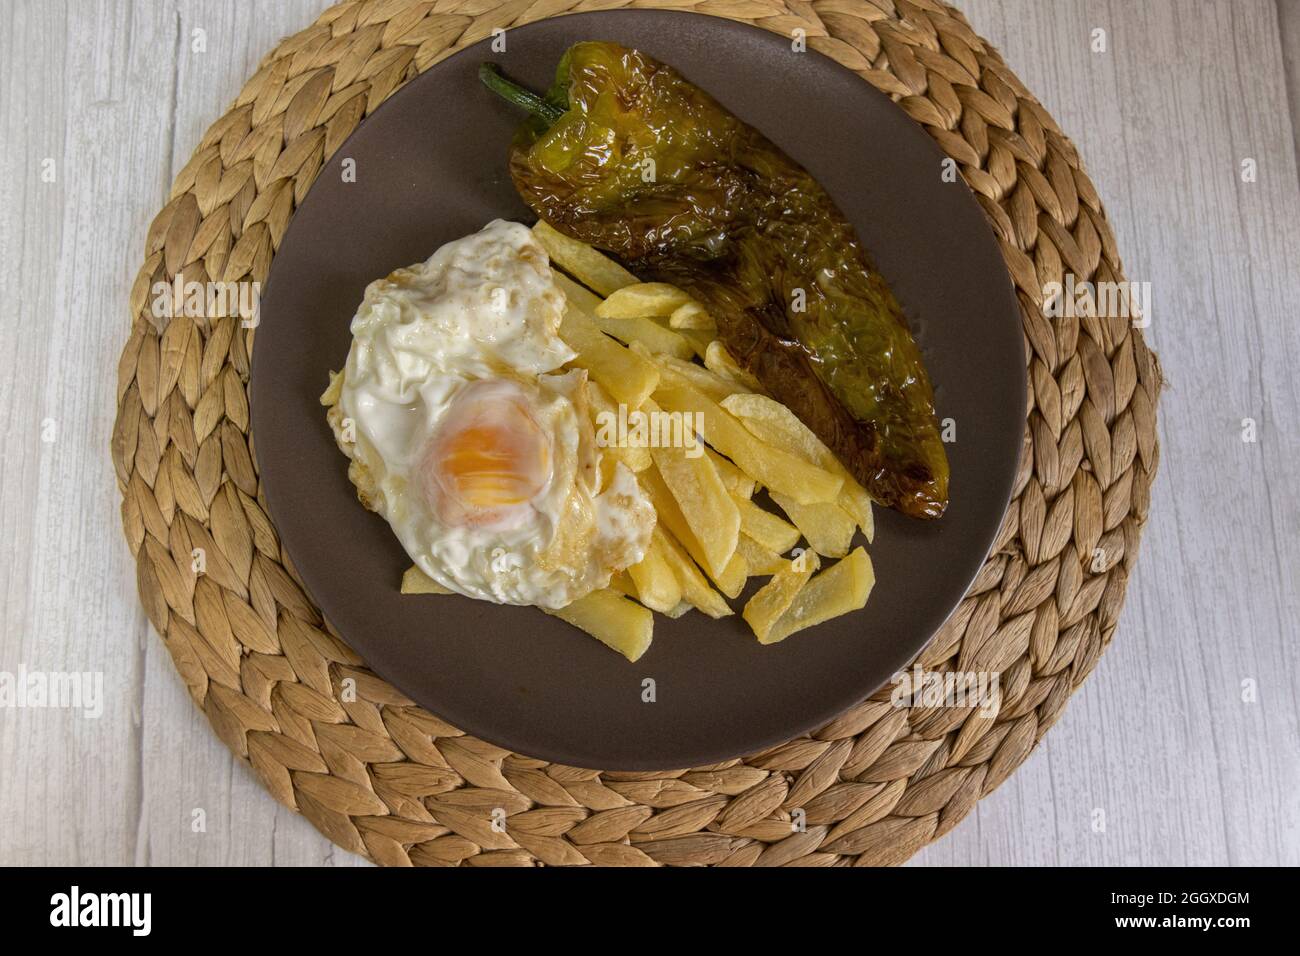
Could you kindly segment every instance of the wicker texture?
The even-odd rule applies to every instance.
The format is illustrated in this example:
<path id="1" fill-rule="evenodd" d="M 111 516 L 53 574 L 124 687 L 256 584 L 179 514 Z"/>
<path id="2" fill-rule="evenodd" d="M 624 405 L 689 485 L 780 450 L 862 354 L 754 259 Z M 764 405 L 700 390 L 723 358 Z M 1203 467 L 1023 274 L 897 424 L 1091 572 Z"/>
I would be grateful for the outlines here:
<path id="1" fill-rule="evenodd" d="M 895 708 L 883 691 L 809 736 L 721 765 L 664 773 L 612 773 L 561 766 L 515 754 L 463 734 L 405 699 L 330 632 L 289 566 L 260 494 L 246 392 L 252 335 L 235 320 L 154 319 L 151 288 L 158 281 L 264 280 L 288 221 L 324 163 L 364 117 L 414 75 L 493 30 L 560 14 L 628 5 L 622 0 L 365 0 L 337 5 L 271 52 L 227 113 L 209 129 L 148 232 L 145 263 L 131 293 L 132 333 L 121 357 L 112 450 L 141 599 L 196 703 L 228 747 L 248 762 L 277 800 L 303 813 L 336 844 L 384 864 L 484 865 L 579 864 L 861 865 L 898 863 L 951 828 L 1018 766 L 1057 718 L 1113 636 L 1146 514 L 1158 455 L 1155 408 L 1161 380 L 1158 362 L 1126 319 L 1043 317 L 1043 286 L 1071 273 L 1081 281 L 1123 280 L 1114 236 L 1076 152 L 1048 114 L 958 12 L 931 0 L 632 0 L 633 7 L 670 7 L 745 21 L 784 34 L 802 27 L 810 44 L 892 96 L 954 158 L 992 223 L 1021 301 L 1029 377 L 1026 446 L 1012 504 L 989 560 L 953 616 L 917 660 L 923 668 L 1000 671 L 1000 702 L 995 713 L 963 708 Z M 195 548 L 205 551 L 205 573 L 191 571 Z M 790 826 L 795 810 L 804 811 L 805 831 Z"/>

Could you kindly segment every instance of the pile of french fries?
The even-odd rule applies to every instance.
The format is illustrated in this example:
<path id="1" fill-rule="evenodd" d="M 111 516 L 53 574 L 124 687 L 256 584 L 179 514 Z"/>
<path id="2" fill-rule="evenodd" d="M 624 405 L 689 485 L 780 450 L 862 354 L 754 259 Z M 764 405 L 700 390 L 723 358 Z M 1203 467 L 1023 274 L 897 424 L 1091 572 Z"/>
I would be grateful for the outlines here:
<path id="1" fill-rule="evenodd" d="M 580 628 L 635 662 L 651 644 L 655 611 L 676 618 L 694 609 L 716 619 L 734 614 L 726 599 L 739 597 L 751 576 L 769 579 L 745 604 L 741 614 L 761 644 L 775 644 L 794 633 L 865 606 L 875 578 L 867 551 L 851 544 L 859 528 L 870 542 L 874 533 L 870 498 L 824 444 L 788 408 L 762 393 L 758 383 L 729 356 L 707 311 L 683 291 L 663 283 L 643 283 L 607 256 L 539 222 L 533 233 L 546 250 L 569 303 L 559 334 L 578 355 L 572 365 L 587 369 L 591 414 L 617 414 L 617 409 L 682 413 L 701 426 L 704 453 L 683 447 L 609 446 L 603 449 L 606 469 L 620 461 L 636 474 L 659 517 L 644 560 L 616 575 L 609 586 L 550 613 Z M 402 581 L 405 593 L 446 593 L 413 566 Z M 775 514 L 751 500 L 761 488 L 785 516 Z M 837 560 L 823 569 L 822 558 Z"/>

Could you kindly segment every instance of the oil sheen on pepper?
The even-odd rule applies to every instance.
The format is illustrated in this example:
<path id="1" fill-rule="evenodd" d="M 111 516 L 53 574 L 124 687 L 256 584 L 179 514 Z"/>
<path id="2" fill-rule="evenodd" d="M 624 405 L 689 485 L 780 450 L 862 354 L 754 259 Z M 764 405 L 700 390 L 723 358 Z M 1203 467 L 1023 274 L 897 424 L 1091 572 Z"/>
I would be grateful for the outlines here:
<path id="1" fill-rule="evenodd" d="M 878 503 L 914 517 L 938 518 L 947 506 L 949 466 L 935 420 L 932 386 L 899 304 L 839 209 L 812 176 L 764 137 L 666 64 L 613 42 L 584 42 L 573 45 L 560 60 L 555 83 L 542 99 L 514 85 L 484 66 L 484 83 L 533 113 L 514 137 L 509 159 L 509 171 L 521 197 L 537 215 L 558 230 L 618 257 L 639 278 L 673 283 L 694 295 L 714 316 L 729 351 L 823 440 Z"/>

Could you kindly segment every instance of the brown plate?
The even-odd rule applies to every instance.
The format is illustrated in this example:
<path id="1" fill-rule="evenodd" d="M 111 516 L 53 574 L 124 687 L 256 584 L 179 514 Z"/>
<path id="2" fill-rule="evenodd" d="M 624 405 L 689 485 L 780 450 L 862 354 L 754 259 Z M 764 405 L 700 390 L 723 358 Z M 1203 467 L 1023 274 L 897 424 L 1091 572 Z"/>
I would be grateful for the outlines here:
<path id="1" fill-rule="evenodd" d="M 547 760 L 600 769 L 647 770 L 700 765 L 754 751 L 812 729 L 876 690 L 917 653 L 956 605 L 984 560 L 1008 505 L 1025 423 L 1024 349 L 1017 303 L 994 237 L 968 187 L 941 178 L 942 152 L 920 127 L 862 79 L 816 52 L 793 52 L 789 39 L 731 21 L 675 11 L 613 11 L 558 17 L 509 30 L 506 53 L 494 54 L 486 41 L 440 62 L 390 98 L 331 156 L 294 218 L 272 263 L 254 348 L 251 389 L 253 430 L 266 500 L 289 556 L 327 619 L 372 668 L 433 713 L 493 743 Z M 955 420 L 950 509 L 938 522 L 923 523 L 877 509 L 877 538 L 870 550 L 878 580 L 867 607 L 767 648 L 758 645 L 739 616 L 716 622 L 694 612 L 675 621 L 656 615 L 654 646 L 635 665 L 538 609 L 499 606 L 455 596 L 402 596 L 397 587 L 409 560 L 385 521 L 359 505 L 317 399 L 350 348 L 349 322 L 368 283 L 499 217 L 532 222 L 506 174 L 507 146 L 521 116 L 480 86 L 475 74 L 482 60 L 498 60 L 506 74 L 539 90 L 549 85 L 563 49 L 581 39 L 618 40 L 670 63 L 806 166 L 836 200 L 904 304 L 936 387 L 939 415 Z M 344 182 L 343 162 L 355 160 L 355 182 Z M 642 700 L 645 680 L 654 679 L 654 703 Z"/>

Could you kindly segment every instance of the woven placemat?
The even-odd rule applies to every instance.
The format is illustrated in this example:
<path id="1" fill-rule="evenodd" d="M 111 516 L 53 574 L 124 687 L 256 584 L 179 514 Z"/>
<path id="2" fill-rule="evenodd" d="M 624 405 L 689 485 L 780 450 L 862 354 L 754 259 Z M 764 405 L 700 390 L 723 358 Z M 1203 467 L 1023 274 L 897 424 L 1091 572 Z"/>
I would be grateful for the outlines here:
<path id="1" fill-rule="evenodd" d="M 1057 717 L 1112 638 L 1137 550 L 1158 458 L 1155 409 L 1161 378 L 1158 363 L 1128 318 L 1044 318 L 1043 289 L 1049 282 L 1124 280 L 1113 233 L 1071 141 L 959 12 L 932 0 L 378 0 L 341 3 L 274 49 L 228 111 L 209 129 L 148 232 L 145 261 L 131 294 L 132 332 L 120 361 L 113 455 L 141 599 L 195 701 L 226 745 L 250 764 L 276 799 L 301 812 L 337 845 L 385 864 L 621 864 L 830 865 L 898 863 L 951 828 L 1021 763 Z M 261 496 L 246 393 L 253 334 L 235 318 L 155 319 L 151 291 L 157 282 L 264 280 L 287 223 L 327 158 L 384 99 L 428 66 L 502 28 L 567 13 L 626 6 L 675 8 L 744 21 L 788 36 L 802 28 L 809 42 L 895 99 L 956 162 L 991 221 L 1021 301 L 1029 377 L 1026 447 L 1011 506 L 990 557 L 958 609 L 916 662 L 924 668 L 1001 672 L 997 709 L 894 707 L 887 688 L 812 734 L 740 760 L 671 773 L 610 773 L 546 763 L 471 738 L 408 701 L 330 632 L 285 557 Z"/>

